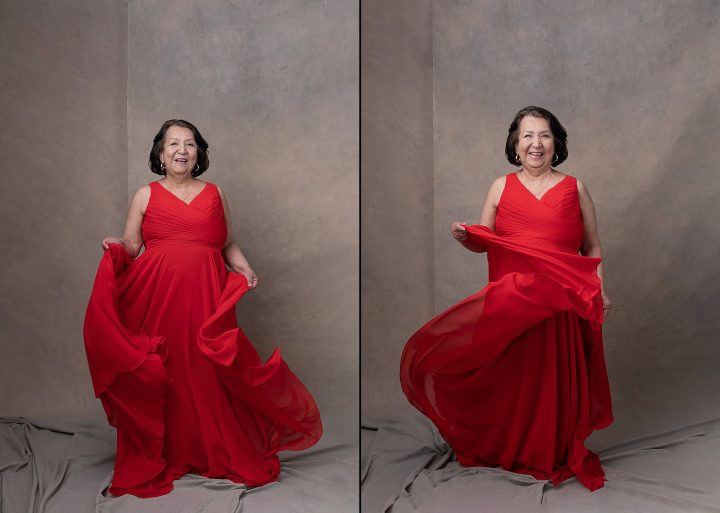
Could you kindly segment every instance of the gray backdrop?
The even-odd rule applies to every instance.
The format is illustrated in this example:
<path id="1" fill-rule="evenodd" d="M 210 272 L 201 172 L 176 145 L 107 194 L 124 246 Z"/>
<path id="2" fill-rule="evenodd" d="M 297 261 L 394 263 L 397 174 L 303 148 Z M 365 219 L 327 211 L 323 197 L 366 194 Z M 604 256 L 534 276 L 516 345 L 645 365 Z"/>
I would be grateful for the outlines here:
<path id="1" fill-rule="evenodd" d="M 361 183 L 362 198 L 361 219 L 361 373 L 362 404 L 367 413 L 394 413 L 410 408 L 399 394 L 398 367 L 404 340 L 432 316 L 434 307 L 433 204 L 433 161 L 432 2 L 428 0 L 401 0 L 390 2 L 367 0 L 362 5 L 361 99 L 362 158 Z"/>
<path id="2" fill-rule="evenodd" d="M 718 412 L 720 347 L 718 343 L 720 294 L 719 228 L 713 211 L 720 193 L 715 155 L 720 105 L 720 41 L 717 37 L 720 3 L 707 1 L 567 2 L 448 1 L 416 2 L 419 10 L 387 9 L 382 1 L 364 1 L 362 19 L 376 37 L 363 39 L 363 134 L 390 127 L 383 139 L 363 138 L 363 204 L 384 204 L 363 210 L 362 260 L 363 264 L 363 412 L 376 417 L 410 412 L 398 383 L 398 359 L 406 339 L 429 318 L 428 309 L 438 312 L 481 288 L 486 282 L 486 258 L 466 251 L 451 238 L 449 227 L 454 220 L 476 223 L 486 191 L 493 179 L 512 170 L 502 152 L 509 125 L 517 110 L 532 103 L 554 111 L 569 132 L 569 160 L 558 169 L 583 179 L 595 200 L 603 249 L 607 290 L 615 305 L 605 328 L 605 347 L 616 413 L 616 433 L 655 430 Z M 382 24 L 373 18 L 381 7 L 388 18 Z M 383 288 L 370 294 L 369 276 Z M 380 100 L 373 93 L 384 88 L 388 93 Z M 386 63 L 371 59 L 372 55 L 386 55 Z"/>
<path id="3" fill-rule="evenodd" d="M 285 359 L 318 400 L 328 439 L 353 443 L 357 440 L 358 340 L 358 10 L 354 1 L 183 1 L 175 2 L 74 0 L 62 3 L 36 0 L 29 2 L 0 4 L 3 134 L 6 151 L 3 160 L 1 302 L 0 415 L 103 420 L 100 404 L 93 396 L 83 347 L 82 323 L 104 236 L 122 235 L 129 197 L 138 187 L 159 178 L 148 170 L 147 159 L 153 136 L 166 119 L 184 117 L 197 125 L 211 145 L 211 168 L 202 178 L 220 185 L 228 197 L 238 242 L 261 279 L 261 286 L 241 301 L 238 311 L 241 324 L 264 358 L 279 344 Z"/>

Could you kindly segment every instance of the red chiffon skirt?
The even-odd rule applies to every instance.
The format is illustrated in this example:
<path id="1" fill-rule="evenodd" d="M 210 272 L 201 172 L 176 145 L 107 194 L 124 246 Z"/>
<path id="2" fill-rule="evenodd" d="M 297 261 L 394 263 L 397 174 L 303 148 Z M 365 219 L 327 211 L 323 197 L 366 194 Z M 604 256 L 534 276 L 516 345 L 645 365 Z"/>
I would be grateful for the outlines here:
<path id="1" fill-rule="evenodd" d="M 487 287 L 433 318 L 409 340 L 402 355 L 400 375 L 403 390 L 411 403 L 434 422 L 442 435 L 454 449 L 461 464 L 469 466 L 493 466 L 550 480 L 556 485 L 575 475 L 591 491 L 603 486 L 604 474 L 597 455 L 585 447 L 584 442 L 593 430 L 603 428 L 612 422 L 610 395 L 602 343 L 602 305 L 599 280 L 595 272 L 599 259 L 584 257 L 534 242 L 500 236 L 484 226 L 467 226 L 469 239 L 487 248 L 491 280 Z"/>

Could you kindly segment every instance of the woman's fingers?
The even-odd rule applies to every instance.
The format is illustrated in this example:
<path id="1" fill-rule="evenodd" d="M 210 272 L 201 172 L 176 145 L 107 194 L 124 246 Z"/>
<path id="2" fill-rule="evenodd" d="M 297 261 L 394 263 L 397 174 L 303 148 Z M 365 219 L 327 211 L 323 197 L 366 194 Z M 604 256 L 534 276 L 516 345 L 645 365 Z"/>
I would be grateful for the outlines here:
<path id="1" fill-rule="evenodd" d="M 454 238 L 459 241 L 463 241 L 467 238 L 467 234 L 465 229 L 461 223 L 457 222 L 452 224 L 452 233 Z"/>
<path id="2" fill-rule="evenodd" d="M 605 297 L 604 292 L 602 296 L 603 302 L 603 318 L 607 318 L 609 315 L 612 308 L 612 303 L 610 299 L 606 296 Z"/>
<path id="3" fill-rule="evenodd" d="M 467 236 L 466 230 L 462 223 L 457 222 L 453 223 L 451 228 L 454 238 L 458 240 L 464 240 Z"/>
<path id="4" fill-rule="evenodd" d="M 248 288 L 252 289 L 256 288 L 259 283 L 259 281 L 257 277 L 254 273 L 250 272 L 251 273 L 243 273 L 244 277 L 245 276 L 248 283 Z"/>
<path id="5" fill-rule="evenodd" d="M 102 244 L 101 243 L 103 250 L 107 250 L 111 244 L 119 244 L 123 246 L 124 247 L 126 247 L 122 239 L 114 237 L 110 237 L 103 239 Z"/>

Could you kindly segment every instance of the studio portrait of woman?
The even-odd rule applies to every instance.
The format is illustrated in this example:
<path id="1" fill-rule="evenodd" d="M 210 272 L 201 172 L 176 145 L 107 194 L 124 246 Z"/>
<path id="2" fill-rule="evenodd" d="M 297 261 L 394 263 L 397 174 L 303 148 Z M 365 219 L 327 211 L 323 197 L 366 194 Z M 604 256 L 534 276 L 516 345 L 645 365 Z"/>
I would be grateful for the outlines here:
<path id="1" fill-rule="evenodd" d="M 592 431 L 607 427 L 613 419 L 603 347 L 602 324 L 613 307 L 604 288 L 601 265 L 602 252 L 592 197 L 581 181 L 556 169 L 568 159 L 567 133 L 555 115 L 540 107 L 530 106 L 520 110 L 510 124 L 504 153 L 510 164 L 519 168 L 495 179 L 489 189 L 477 224 L 452 223 L 452 235 L 466 250 L 488 254 L 489 282 L 482 290 L 433 318 L 408 341 L 401 359 L 401 384 L 410 403 L 432 420 L 464 466 L 499 466 L 503 469 L 551 481 L 556 486 L 574 475 L 590 491 L 603 487 L 604 473 L 597 456 L 583 444 Z"/>
<path id="2" fill-rule="evenodd" d="M 35 513 L 357 512 L 358 506 L 359 198 L 359 15 L 357 2 L 184 0 L 174 3 L 128 0 L 51 2 L 33 0 L 2 5 L 4 79 L 0 94 L 6 119 L 1 130 L 10 147 L 5 167 L 1 279 L 4 293 L 0 338 L 0 505 L 2 513 Z"/>
<path id="3" fill-rule="evenodd" d="M 85 320 L 85 345 L 96 396 L 101 400 L 110 424 L 117 428 L 117 454 L 110 494 L 150 498 L 171 492 L 173 481 L 190 472 L 256 487 L 278 479 L 280 468 L 277 451 L 306 449 L 318 441 L 322 432 L 320 415 L 311 395 L 281 358 L 277 349 L 265 364 L 237 324 L 234 306 L 246 292 L 258 286 L 258 278 L 233 238 L 233 225 L 227 199 L 218 185 L 200 178 L 210 167 L 208 143 L 193 124 L 178 118 L 164 122 L 152 141 L 149 162 L 150 171 L 162 177 L 140 188 L 131 200 L 123 237 L 107 237 L 101 242 L 105 252 L 96 277 Z"/>
<path id="4" fill-rule="evenodd" d="M 720 197 L 715 137 L 720 119 L 720 2 L 551 2 L 488 0 L 313 0 L 181 0 L 171 3 L 144 0 L 6 1 L 0 11 L 3 163 L 0 284 L 0 513 L 511 513 L 720 512 L 720 257 L 720 225 L 713 215 Z"/>

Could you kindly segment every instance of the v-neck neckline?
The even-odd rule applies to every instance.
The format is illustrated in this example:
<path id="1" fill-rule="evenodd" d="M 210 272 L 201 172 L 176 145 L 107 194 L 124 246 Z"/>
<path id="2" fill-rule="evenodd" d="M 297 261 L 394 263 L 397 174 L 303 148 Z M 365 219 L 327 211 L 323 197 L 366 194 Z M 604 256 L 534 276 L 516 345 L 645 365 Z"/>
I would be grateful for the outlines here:
<path id="1" fill-rule="evenodd" d="M 534 199 L 540 203 L 550 192 L 567 179 L 569 175 L 566 175 L 560 180 L 544 192 L 540 198 L 538 198 L 529 190 L 518 176 L 518 172 L 512 172 L 516 180 L 521 187 Z"/>
<path id="2" fill-rule="evenodd" d="M 187 206 L 191 206 L 196 199 L 202 195 L 204 191 L 208 188 L 209 184 L 207 181 L 204 186 L 190 201 L 191 202 L 186 202 L 173 193 L 162 184 L 158 181 L 156 181 L 159 187 L 160 187 L 173 197 L 179 201 Z"/>

